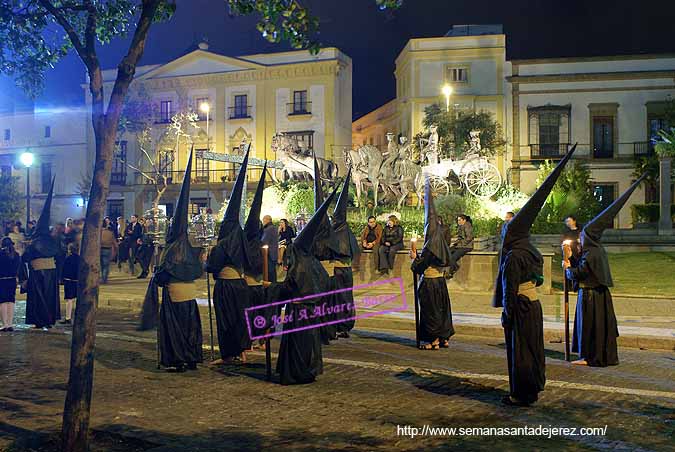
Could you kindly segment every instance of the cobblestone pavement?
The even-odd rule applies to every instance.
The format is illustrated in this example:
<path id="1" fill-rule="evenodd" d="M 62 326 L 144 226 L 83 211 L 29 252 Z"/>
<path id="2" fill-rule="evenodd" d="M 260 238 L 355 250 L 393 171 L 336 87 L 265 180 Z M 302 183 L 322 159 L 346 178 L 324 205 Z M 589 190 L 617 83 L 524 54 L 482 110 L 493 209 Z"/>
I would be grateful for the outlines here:
<path id="1" fill-rule="evenodd" d="M 573 367 L 563 361 L 560 344 L 547 344 L 547 388 L 536 406 L 526 409 L 501 406 L 500 399 L 508 390 L 503 345 L 500 340 L 465 337 L 452 340 L 449 350 L 417 351 L 411 338 L 398 331 L 356 330 L 352 336 L 324 348 L 325 373 L 314 384 L 288 387 L 265 381 L 264 354 L 255 351 L 247 365 L 210 368 L 206 364 L 193 373 L 173 374 L 156 370 L 154 332 L 136 332 L 136 314 L 102 309 L 99 314 L 92 424 L 94 450 L 116 451 L 269 450 L 473 450 L 486 449 L 513 450 L 673 450 L 675 399 L 675 357 L 673 353 L 620 349 L 620 366 L 601 369 Z M 70 338 L 68 329 L 57 328 L 49 332 L 29 331 L 0 334 L 0 450 L 48 450 L 59 428 L 66 385 Z M 430 436 L 426 427 L 606 427 L 606 435 L 548 437 L 522 436 Z M 413 431 L 405 426 L 419 428 L 418 436 L 411 438 Z"/>

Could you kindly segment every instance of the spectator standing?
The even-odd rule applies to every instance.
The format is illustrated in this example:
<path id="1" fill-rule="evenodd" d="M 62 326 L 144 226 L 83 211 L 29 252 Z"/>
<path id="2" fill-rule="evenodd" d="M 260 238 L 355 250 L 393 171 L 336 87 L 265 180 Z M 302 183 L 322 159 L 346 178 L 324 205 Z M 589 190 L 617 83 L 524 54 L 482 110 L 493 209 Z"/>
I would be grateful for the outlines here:
<path id="1" fill-rule="evenodd" d="M 101 266 L 101 280 L 103 284 L 106 284 L 108 280 L 110 269 L 110 263 L 112 259 L 114 259 L 117 254 L 117 242 L 114 232 L 109 228 L 105 227 L 105 219 L 104 221 L 104 226 L 101 232 L 101 254 L 100 258 Z"/>
<path id="2" fill-rule="evenodd" d="M 19 224 L 13 224 L 10 231 L 7 236 L 10 238 L 13 243 L 14 249 L 19 255 L 22 255 L 24 250 L 24 235 L 20 232 L 20 228 Z"/>
<path id="3" fill-rule="evenodd" d="M 283 262 L 283 257 L 286 247 L 291 244 L 293 239 L 295 238 L 296 234 L 293 228 L 289 223 L 287 219 L 281 219 L 279 223 L 278 234 L 279 246 L 279 250 L 277 264 L 282 266 Z"/>
<path id="4" fill-rule="evenodd" d="M 65 260 L 63 272 L 64 297 L 66 304 L 65 319 L 59 322 L 61 324 L 71 324 L 73 302 L 77 297 L 77 286 L 79 274 L 80 257 L 79 254 L 79 242 L 73 242 L 68 245 L 68 255 Z"/>
<path id="5" fill-rule="evenodd" d="M 378 251 L 378 263 L 380 274 L 386 274 L 393 269 L 396 255 L 399 250 L 403 249 L 403 238 L 404 232 L 398 221 L 398 219 L 395 215 L 391 215 L 388 219 L 386 226 L 383 231 L 381 242 Z"/>
<path id="6" fill-rule="evenodd" d="M 2 327 L 0 331 L 5 332 L 9 332 L 13 331 L 13 319 L 17 279 L 19 268 L 21 264 L 21 259 L 18 253 L 15 251 L 13 242 L 9 237 L 5 237 L 0 244 L 0 320 L 2 320 Z"/>
<path id="7" fill-rule="evenodd" d="M 137 249 L 143 234 L 143 230 L 141 225 L 138 221 L 138 216 L 134 214 L 130 217 L 130 222 L 125 229 L 124 241 L 128 250 L 129 270 L 132 275 L 135 273 L 134 263 L 135 263 Z"/>
<path id="8" fill-rule="evenodd" d="M 263 245 L 268 245 L 268 280 L 272 282 L 276 282 L 276 267 L 275 263 L 278 262 L 279 241 L 278 230 L 274 226 L 272 222 L 272 217 L 269 215 L 265 215 L 262 220 L 263 224 L 263 229 L 261 241 Z"/>

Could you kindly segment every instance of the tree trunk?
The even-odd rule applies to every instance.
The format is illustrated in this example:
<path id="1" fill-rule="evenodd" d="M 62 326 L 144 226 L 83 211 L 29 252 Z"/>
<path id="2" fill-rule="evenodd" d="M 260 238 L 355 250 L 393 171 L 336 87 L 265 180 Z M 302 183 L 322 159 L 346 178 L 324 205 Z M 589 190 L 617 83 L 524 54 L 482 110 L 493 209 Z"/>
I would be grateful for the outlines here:
<path id="1" fill-rule="evenodd" d="M 668 157 L 663 157 L 659 158 L 660 168 L 659 180 L 660 184 L 660 216 L 658 226 L 658 235 L 673 235 L 673 225 L 671 213 L 672 195 L 671 179 L 672 169 L 672 158 Z"/>

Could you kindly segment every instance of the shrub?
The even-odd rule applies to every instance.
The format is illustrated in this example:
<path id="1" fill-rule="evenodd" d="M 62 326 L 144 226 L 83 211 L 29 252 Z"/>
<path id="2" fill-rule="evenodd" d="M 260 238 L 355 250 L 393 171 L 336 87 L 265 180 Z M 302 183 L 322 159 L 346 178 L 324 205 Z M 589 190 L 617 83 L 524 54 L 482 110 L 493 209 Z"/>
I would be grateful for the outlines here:
<path id="1" fill-rule="evenodd" d="M 631 206 L 631 211 L 632 221 L 634 225 L 640 223 L 655 223 L 659 221 L 660 213 L 660 204 L 635 204 Z M 675 205 L 671 205 L 671 216 L 675 216 Z"/>

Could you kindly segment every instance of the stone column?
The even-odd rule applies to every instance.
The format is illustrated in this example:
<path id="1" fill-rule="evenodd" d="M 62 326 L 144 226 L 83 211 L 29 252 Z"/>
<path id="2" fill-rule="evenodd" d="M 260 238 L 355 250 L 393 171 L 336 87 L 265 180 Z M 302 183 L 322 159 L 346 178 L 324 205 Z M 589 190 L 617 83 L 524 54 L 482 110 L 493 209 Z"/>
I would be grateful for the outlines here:
<path id="1" fill-rule="evenodd" d="M 664 157 L 659 159 L 660 175 L 659 179 L 660 187 L 660 216 L 658 226 L 658 235 L 673 235 L 673 227 L 671 214 L 672 194 L 671 185 L 672 163 L 672 157 Z"/>

